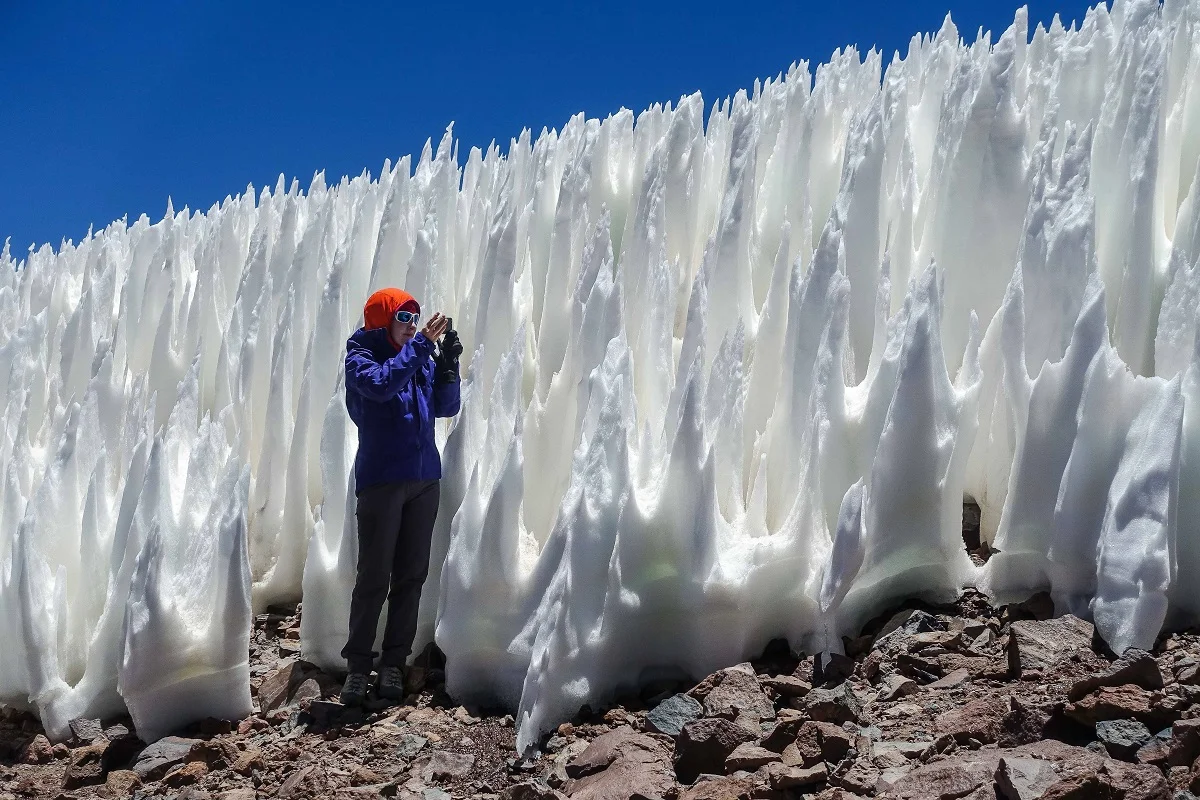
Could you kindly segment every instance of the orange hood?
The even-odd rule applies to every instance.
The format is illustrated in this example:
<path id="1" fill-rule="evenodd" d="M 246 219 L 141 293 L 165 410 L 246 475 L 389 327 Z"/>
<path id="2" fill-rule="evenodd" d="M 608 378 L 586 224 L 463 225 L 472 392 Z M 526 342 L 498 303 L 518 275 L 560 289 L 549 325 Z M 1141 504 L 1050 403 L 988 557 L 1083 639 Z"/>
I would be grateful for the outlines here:
<path id="1" fill-rule="evenodd" d="M 419 313 L 420 309 L 419 304 L 413 296 L 402 289 L 394 288 L 386 288 L 374 292 L 368 299 L 364 307 L 364 328 L 369 330 L 388 327 L 397 311 L 403 309 L 409 310 Z"/>

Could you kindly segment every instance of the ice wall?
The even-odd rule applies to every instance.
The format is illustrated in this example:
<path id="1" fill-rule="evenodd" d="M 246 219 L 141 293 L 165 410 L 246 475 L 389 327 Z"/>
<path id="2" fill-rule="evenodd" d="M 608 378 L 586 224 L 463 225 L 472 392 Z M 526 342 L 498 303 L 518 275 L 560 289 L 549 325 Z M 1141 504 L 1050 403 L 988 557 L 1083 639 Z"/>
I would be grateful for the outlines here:
<path id="1" fill-rule="evenodd" d="M 806 63 L 707 109 L 699 96 L 601 120 L 573 117 L 563 128 L 461 156 L 452 136 L 371 176 L 245 192 L 202 213 L 169 210 L 161 222 L 118 222 L 83 240 L 0 261 L 0 702 L 34 706 L 55 738 L 73 717 L 131 711 L 143 736 L 156 737 L 193 718 L 249 711 L 246 641 L 253 609 L 303 596 L 304 657 L 338 668 L 357 553 L 351 468 L 357 435 L 343 408 L 342 350 L 370 290 L 398 284 L 454 318 L 466 344 L 463 413 L 437 430 L 446 468 L 418 645 L 435 638 L 448 657 L 448 690 L 461 700 L 504 704 L 518 713 L 522 748 L 584 703 L 662 675 L 701 674 L 752 655 L 775 636 L 807 650 L 835 649 L 867 619 L 907 596 L 944 599 L 977 584 L 1002 601 L 1047 589 L 1060 609 L 1091 616 L 1112 647 L 1148 646 L 1163 625 L 1200 615 L 1194 584 L 1200 573 L 1200 186 L 1200 0 L 1133 0 L 1091 10 L 1079 26 L 1028 29 L 1023 10 L 1004 34 L 965 44 L 949 18 L 936 35 L 914 37 L 904 58 L 842 50 L 814 70 Z M 961 548 L 962 497 L 977 499 L 994 557 L 979 569 Z"/>

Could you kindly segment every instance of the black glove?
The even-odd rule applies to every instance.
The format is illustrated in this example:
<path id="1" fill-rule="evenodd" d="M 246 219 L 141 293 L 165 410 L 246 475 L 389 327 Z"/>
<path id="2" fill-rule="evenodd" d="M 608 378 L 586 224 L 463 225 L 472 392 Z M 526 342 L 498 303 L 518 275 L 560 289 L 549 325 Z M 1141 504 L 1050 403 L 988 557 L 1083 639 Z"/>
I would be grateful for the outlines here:
<path id="1" fill-rule="evenodd" d="M 452 320 L 448 320 L 450 326 L 443 335 L 439 343 L 439 349 L 435 359 L 436 366 L 435 379 L 441 382 L 457 382 L 459 378 L 459 357 L 463 351 L 463 347 L 457 333 L 452 326 Z"/>

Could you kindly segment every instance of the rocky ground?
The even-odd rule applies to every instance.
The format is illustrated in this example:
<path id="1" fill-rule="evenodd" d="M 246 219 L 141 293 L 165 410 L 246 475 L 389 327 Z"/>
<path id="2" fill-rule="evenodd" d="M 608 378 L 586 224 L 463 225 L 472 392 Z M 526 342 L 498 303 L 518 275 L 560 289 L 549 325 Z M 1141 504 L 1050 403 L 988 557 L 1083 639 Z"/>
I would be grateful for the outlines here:
<path id="1" fill-rule="evenodd" d="M 0 799 L 152 797 L 206 799 L 395 797 L 422 800 L 475 797 L 514 800 L 657 798 L 676 800 L 919 798 L 983 800 L 1137 800 L 1193 798 L 1200 785 L 1200 634 L 1191 631 L 1162 636 L 1152 652 L 1106 653 L 1089 623 L 1073 617 L 1051 619 L 1046 596 L 997 609 L 972 592 L 949 608 L 912 604 L 876 620 L 824 668 L 774 642 L 758 660 L 722 670 L 693 685 L 653 686 L 606 709 L 586 709 L 547 740 L 538 759 L 518 759 L 512 717 L 457 706 L 444 692 L 438 653 L 427 650 L 412 673 L 405 703 L 347 710 L 337 703 L 338 681 L 298 659 L 299 609 L 273 609 L 257 619 L 251 649 L 256 715 L 235 724 L 210 719 L 146 748 L 127 720 L 77 720 L 71 742 L 51 746 L 32 715 L 0 711 Z"/>

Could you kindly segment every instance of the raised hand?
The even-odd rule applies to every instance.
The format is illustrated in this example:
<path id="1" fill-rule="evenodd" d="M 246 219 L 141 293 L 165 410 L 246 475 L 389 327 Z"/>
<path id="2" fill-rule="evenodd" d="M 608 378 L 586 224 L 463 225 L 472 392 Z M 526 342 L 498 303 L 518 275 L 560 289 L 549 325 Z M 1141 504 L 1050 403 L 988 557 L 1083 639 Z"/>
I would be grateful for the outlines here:
<path id="1" fill-rule="evenodd" d="M 445 316 L 440 313 L 435 313 L 426 323 L 420 332 L 426 339 L 436 342 L 444 334 L 448 327 L 449 321 Z"/>

